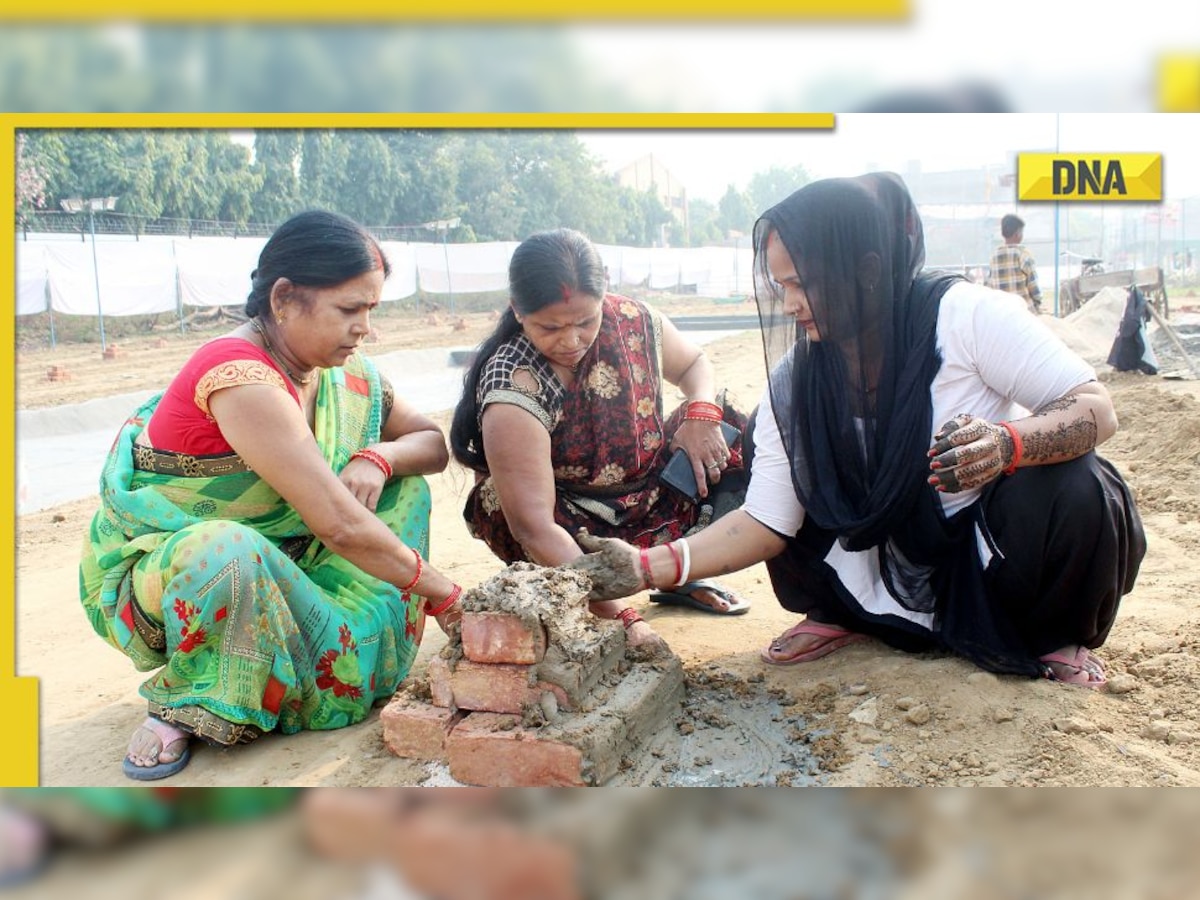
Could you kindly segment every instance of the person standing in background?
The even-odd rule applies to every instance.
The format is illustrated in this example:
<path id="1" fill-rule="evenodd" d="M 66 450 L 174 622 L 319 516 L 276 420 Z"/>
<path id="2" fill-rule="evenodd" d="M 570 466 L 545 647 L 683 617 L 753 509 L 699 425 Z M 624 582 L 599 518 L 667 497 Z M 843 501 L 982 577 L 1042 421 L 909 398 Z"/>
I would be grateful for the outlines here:
<path id="1" fill-rule="evenodd" d="M 987 285 L 995 289 L 1016 294 L 1024 298 L 1029 309 L 1035 314 L 1040 314 L 1042 297 L 1037 277 L 1036 265 L 1032 254 L 1022 245 L 1024 221 L 1014 214 L 1006 214 L 1001 221 L 1001 232 L 1004 242 L 993 252 Z"/>

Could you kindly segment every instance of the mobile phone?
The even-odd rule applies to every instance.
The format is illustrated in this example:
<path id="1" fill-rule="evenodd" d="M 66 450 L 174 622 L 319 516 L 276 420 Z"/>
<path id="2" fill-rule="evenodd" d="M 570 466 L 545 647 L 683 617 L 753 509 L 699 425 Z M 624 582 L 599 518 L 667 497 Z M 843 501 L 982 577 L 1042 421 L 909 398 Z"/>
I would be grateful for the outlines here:
<path id="1" fill-rule="evenodd" d="M 695 503 L 699 503 L 700 498 L 691 462 L 684 450 L 680 448 L 675 451 L 660 475 L 660 481 L 690 499 Z M 725 422 L 720 422 L 721 429 L 727 445 L 731 447 L 741 433 L 737 428 Z"/>

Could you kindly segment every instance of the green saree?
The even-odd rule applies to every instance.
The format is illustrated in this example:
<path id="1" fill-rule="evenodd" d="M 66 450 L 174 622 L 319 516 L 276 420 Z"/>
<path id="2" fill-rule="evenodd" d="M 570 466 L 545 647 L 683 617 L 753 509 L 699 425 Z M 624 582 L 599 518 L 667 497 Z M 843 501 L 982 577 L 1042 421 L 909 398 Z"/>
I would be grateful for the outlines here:
<path id="1" fill-rule="evenodd" d="M 160 399 L 155 396 L 122 426 L 101 474 L 101 506 L 90 524 L 80 568 L 80 597 L 95 631 L 129 657 L 140 671 L 158 670 L 139 688 L 153 715 L 222 746 L 248 741 L 269 730 L 333 729 L 363 721 L 374 702 L 392 695 L 415 659 L 424 623 L 419 599 L 363 572 L 316 541 L 297 513 L 235 455 L 196 457 L 158 451 L 134 444 Z M 358 354 L 342 368 L 323 370 L 316 408 L 315 438 L 334 472 L 342 470 L 353 452 L 380 439 L 382 383 L 372 363 Z M 428 557 L 430 494 L 424 477 L 408 476 L 388 483 L 375 513 L 406 544 Z"/>

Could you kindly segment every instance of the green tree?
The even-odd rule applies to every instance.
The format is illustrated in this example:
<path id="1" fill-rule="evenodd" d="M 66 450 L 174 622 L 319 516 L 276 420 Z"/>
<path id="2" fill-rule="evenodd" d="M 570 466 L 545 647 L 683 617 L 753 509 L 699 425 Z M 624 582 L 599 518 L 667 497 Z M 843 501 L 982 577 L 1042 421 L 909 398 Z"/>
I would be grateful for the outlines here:
<path id="1" fill-rule="evenodd" d="M 721 243 L 726 236 L 718 223 L 720 213 L 717 206 L 709 201 L 701 199 L 689 201 L 688 211 L 689 225 L 688 246 L 696 247 Z"/>
<path id="2" fill-rule="evenodd" d="M 754 217 L 759 215 L 811 181 L 810 176 L 801 164 L 791 167 L 773 166 L 765 171 L 755 173 L 751 178 L 746 192 Z"/>
<path id="3" fill-rule="evenodd" d="M 208 131 L 205 135 L 211 169 L 210 175 L 213 188 L 220 200 L 217 216 L 220 220 L 243 225 L 251 219 L 253 210 L 253 199 L 261 185 L 260 177 L 251 170 L 249 149 L 242 144 L 235 143 L 228 134 Z"/>
<path id="4" fill-rule="evenodd" d="M 302 137 L 302 132 L 287 130 L 267 130 L 256 132 L 254 145 L 255 157 L 252 169 L 261 179 L 252 204 L 255 222 L 278 223 L 297 212 L 300 202 L 299 181 L 297 173 Z"/>
<path id="5" fill-rule="evenodd" d="M 465 213 L 458 198 L 458 161 L 463 149 L 456 144 L 457 135 L 452 132 L 407 130 L 382 133 L 395 166 L 398 189 L 389 225 L 418 225 L 425 222 L 450 218 Z M 415 235 L 413 239 L 425 239 Z"/>
<path id="6" fill-rule="evenodd" d="M 124 211 L 128 209 L 127 197 L 134 172 L 141 160 L 127 157 L 130 145 L 134 142 L 133 133 L 100 130 L 59 131 L 63 156 L 67 162 L 66 166 L 53 172 L 48 178 L 47 188 L 54 205 L 67 198 L 90 198 L 116 196 L 121 198 L 118 208 Z"/>
<path id="7" fill-rule="evenodd" d="M 384 139 L 376 132 L 356 133 L 352 152 L 347 155 L 343 191 L 332 205 L 334 209 L 364 224 L 385 224 L 394 206 L 399 190 L 389 147 Z"/>
<path id="8" fill-rule="evenodd" d="M 545 228 L 563 226 L 576 228 L 589 235 L 592 240 L 603 243 L 613 243 L 623 220 L 617 199 L 618 191 L 615 182 L 605 174 L 585 146 L 573 132 L 549 132 L 539 136 L 539 148 L 543 151 L 546 163 L 531 175 L 523 192 L 528 196 L 541 196 L 547 212 L 542 222 L 530 221 L 527 225 Z"/>
<path id="9" fill-rule="evenodd" d="M 303 204 L 310 207 L 332 208 L 343 194 L 346 176 L 346 167 L 352 148 L 347 136 L 331 130 L 308 130 L 303 133 L 299 179 L 299 188 Z"/>
<path id="10" fill-rule="evenodd" d="M 641 215 L 642 246 L 664 246 L 665 227 L 674 224 L 674 218 L 671 212 L 663 205 L 656 192 L 654 184 L 645 191 L 640 193 L 638 197 L 638 209 Z"/>
<path id="11" fill-rule="evenodd" d="M 510 175 L 511 137 L 510 132 L 471 132 L 454 136 L 447 144 L 447 156 L 453 159 L 456 170 L 456 201 L 452 207 L 467 224 L 476 240 L 485 241 L 499 240 L 506 241 L 516 240 L 525 211 L 516 180 Z"/>
<path id="12" fill-rule="evenodd" d="M 730 184 L 718 204 L 718 212 L 717 223 L 724 237 L 749 234 L 752 229 L 756 217 L 750 201 L 745 195 Z"/>
<path id="13" fill-rule="evenodd" d="M 15 205 L 18 222 L 25 222 L 28 216 L 34 212 L 46 208 L 48 201 L 48 181 L 53 171 L 66 166 L 61 154 L 61 141 L 55 134 L 52 145 L 39 138 L 48 132 L 17 133 L 16 140 Z"/>

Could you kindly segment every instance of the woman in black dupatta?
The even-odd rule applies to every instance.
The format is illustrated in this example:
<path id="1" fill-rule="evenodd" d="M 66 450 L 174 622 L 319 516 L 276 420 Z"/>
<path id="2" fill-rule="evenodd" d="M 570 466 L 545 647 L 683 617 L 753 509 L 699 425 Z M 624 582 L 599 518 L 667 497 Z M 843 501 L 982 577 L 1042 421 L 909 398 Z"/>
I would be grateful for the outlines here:
<path id="1" fill-rule="evenodd" d="M 1133 498 L 1117 471 L 1093 450 L 1117 430 L 1111 400 L 1092 370 L 1011 296 L 948 274 L 924 270 L 923 225 L 903 181 L 889 172 L 810 183 L 762 215 L 755 227 L 756 288 L 769 380 L 745 442 L 752 478 L 744 506 L 695 536 L 651 551 L 645 560 L 619 542 L 580 535 L 596 595 L 617 596 L 671 580 L 734 571 L 764 560 L 780 604 L 805 617 L 760 652 L 764 661 L 778 666 L 806 662 L 870 635 L 902 650 L 953 650 L 989 671 L 1047 677 L 1094 687 L 1104 683 L 1104 664 L 1090 651 L 1105 642 L 1122 596 L 1131 590 L 1146 546 Z"/>

